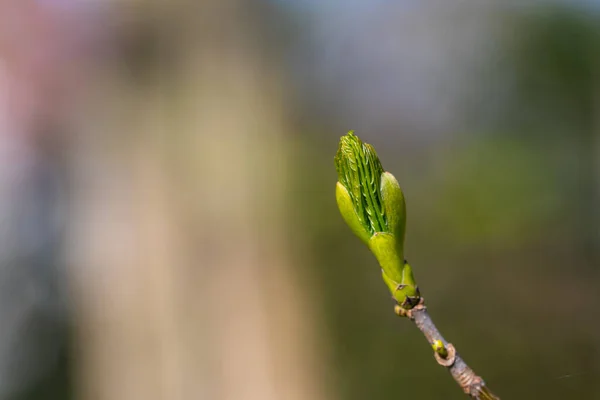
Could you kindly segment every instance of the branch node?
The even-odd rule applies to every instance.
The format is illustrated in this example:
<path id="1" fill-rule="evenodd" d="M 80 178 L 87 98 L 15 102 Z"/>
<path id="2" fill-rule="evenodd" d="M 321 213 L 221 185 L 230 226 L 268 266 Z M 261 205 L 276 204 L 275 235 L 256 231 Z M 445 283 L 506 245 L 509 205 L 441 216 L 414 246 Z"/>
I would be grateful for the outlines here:
<path id="1" fill-rule="evenodd" d="M 454 363 L 456 359 L 456 351 L 453 345 L 450 343 L 444 346 L 442 342 L 442 347 L 446 353 L 446 357 L 443 357 L 440 351 L 435 351 L 434 356 L 437 362 L 441 365 L 445 367 L 450 368 Z"/>
<path id="2" fill-rule="evenodd" d="M 420 297 L 417 304 L 413 307 L 411 309 L 407 309 L 403 307 L 399 304 L 394 305 L 394 312 L 399 316 L 403 317 L 407 317 L 412 320 L 414 320 L 414 318 L 413 311 L 422 310 L 426 310 L 426 306 L 424 304 L 424 298 Z"/>
<path id="3" fill-rule="evenodd" d="M 482 378 L 475 374 L 470 368 L 466 368 L 458 377 L 457 381 L 465 393 L 473 398 L 479 399 L 481 394 L 482 389 L 485 384 Z"/>

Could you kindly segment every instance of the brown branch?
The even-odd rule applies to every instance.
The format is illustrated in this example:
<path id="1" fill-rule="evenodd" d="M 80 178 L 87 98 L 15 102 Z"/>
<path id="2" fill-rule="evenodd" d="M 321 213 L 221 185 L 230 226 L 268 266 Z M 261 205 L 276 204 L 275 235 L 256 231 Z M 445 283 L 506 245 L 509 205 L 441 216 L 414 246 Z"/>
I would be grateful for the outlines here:
<path id="1" fill-rule="evenodd" d="M 397 315 L 409 317 L 413 321 L 419 330 L 423 333 L 427 340 L 434 349 L 434 355 L 437 362 L 441 365 L 447 368 L 454 379 L 467 395 L 477 400 L 500 400 L 488 388 L 482 378 L 476 374 L 464 361 L 456 351 L 453 345 L 445 340 L 433 322 L 426 309 L 423 298 L 421 298 L 419 304 L 409 311 L 396 304 L 395 311 Z"/>

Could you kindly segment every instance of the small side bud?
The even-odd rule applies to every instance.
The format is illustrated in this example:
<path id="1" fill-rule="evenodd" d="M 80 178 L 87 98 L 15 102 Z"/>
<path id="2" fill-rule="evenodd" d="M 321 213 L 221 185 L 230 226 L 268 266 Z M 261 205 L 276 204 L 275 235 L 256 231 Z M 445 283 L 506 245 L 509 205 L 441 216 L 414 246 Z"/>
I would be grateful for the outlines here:
<path id="1" fill-rule="evenodd" d="M 438 354 L 441 358 L 446 359 L 448 358 L 448 351 L 445 346 L 443 342 L 440 340 L 435 340 L 432 345 L 433 350 Z"/>

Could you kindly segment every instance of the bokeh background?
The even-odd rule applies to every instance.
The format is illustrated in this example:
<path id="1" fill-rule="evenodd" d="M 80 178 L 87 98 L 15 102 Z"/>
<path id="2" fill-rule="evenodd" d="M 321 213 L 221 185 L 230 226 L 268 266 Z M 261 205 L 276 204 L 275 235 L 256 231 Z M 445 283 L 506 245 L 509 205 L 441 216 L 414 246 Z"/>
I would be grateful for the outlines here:
<path id="1" fill-rule="evenodd" d="M 405 192 L 408 207 L 407 254 L 435 322 L 466 360 L 503 399 L 600 399 L 600 1 L 266 0 L 143 1 L 7 0 L 0 1 L 0 400 L 68 399 L 123 400 L 251 399 L 270 400 L 460 399 L 464 396 L 445 370 L 435 363 L 426 341 L 410 322 L 397 318 L 374 258 L 343 223 L 335 204 L 333 159 L 339 137 L 350 129 L 377 148 L 385 169 L 395 173 Z"/>

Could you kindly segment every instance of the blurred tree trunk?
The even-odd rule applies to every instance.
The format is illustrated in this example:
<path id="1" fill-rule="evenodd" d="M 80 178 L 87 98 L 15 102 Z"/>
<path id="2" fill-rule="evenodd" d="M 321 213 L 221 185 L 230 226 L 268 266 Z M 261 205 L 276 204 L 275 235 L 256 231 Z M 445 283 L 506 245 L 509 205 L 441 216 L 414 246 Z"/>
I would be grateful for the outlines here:
<path id="1" fill-rule="evenodd" d="M 255 34 L 259 22 L 244 10 L 240 1 L 211 1 L 160 7 L 147 3 L 132 3 L 117 12 L 119 53 L 114 61 L 97 72 L 95 104 L 87 104 L 72 143 L 72 199 L 68 253 L 76 311 L 78 394 L 85 399 L 322 399 L 321 364 L 315 353 L 314 320 L 305 290 L 297 285 L 287 246 L 293 228 L 286 224 L 285 182 L 290 169 L 286 162 L 286 130 L 279 72 Z"/>

